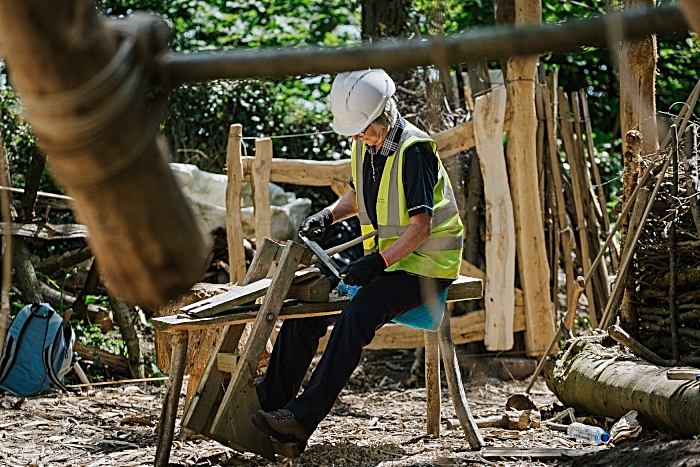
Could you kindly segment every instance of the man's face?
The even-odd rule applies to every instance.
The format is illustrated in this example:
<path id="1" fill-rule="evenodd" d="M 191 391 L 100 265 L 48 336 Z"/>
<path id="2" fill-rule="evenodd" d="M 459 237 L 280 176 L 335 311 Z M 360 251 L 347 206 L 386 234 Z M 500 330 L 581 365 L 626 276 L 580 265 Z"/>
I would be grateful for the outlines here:
<path id="1" fill-rule="evenodd" d="M 360 140 L 364 141 L 367 145 L 372 146 L 376 146 L 380 143 L 382 143 L 386 135 L 384 134 L 385 132 L 377 130 L 375 126 L 370 124 L 364 131 L 358 134 L 353 136 L 353 140 Z"/>

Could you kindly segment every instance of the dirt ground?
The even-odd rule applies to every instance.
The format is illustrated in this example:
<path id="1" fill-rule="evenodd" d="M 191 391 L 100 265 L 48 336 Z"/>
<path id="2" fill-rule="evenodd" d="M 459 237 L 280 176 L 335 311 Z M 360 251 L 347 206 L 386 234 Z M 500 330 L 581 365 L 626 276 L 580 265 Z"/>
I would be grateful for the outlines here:
<path id="1" fill-rule="evenodd" d="M 533 459 L 484 459 L 481 452 L 471 452 L 461 430 L 447 430 L 444 420 L 456 418 L 446 385 L 443 380 L 441 437 L 435 438 L 426 435 L 426 397 L 422 377 L 411 386 L 406 385 L 414 358 L 413 351 L 366 351 L 363 360 L 329 415 L 310 439 L 308 449 L 297 459 L 279 458 L 273 463 L 251 454 L 238 453 L 213 441 L 202 439 L 175 442 L 171 454 L 171 466 L 368 466 L 387 467 L 473 465 L 511 466 L 565 465 L 580 467 L 586 466 L 699 465 L 700 441 L 666 442 L 672 439 L 662 432 L 642 431 L 642 445 L 629 445 L 612 449 L 580 444 L 562 433 L 543 428 L 518 432 L 497 428 L 481 429 L 488 447 L 535 448 L 539 447 L 584 449 L 592 454 L 574 459 L 567 464 L 562 461 L 543 462 Z M 166 387 L 144 384 L 111 387 L 104 386 L 93 392 L 76 395 L 56 394 L 24 399 L 6 395 L 0 397 L 0 465 L 14 467 L 78 466 L 83 467 L 152 465 L 155 455 L 156 427 Z M 505 382 L 491 378 L 466 377 L 465 386 L 472 413 L 478 417 L 500 414 L 508 396 L 524 389 L 525 381 Z M 557 412 L 556 399 L 540 378 L 531 393 L 545 420 Z M 622 455 L 631 456 L 630 462 L 620 464 Z M 655 458 L 653 465 L 640 461 Z"/>

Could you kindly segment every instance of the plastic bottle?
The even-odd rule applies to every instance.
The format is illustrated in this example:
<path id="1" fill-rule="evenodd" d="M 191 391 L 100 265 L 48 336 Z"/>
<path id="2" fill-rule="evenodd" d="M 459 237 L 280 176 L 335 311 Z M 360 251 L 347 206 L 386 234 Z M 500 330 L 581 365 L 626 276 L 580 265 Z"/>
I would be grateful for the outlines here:
<path id="1" fill-rule="evenodd" d="M 593 444 L 603 444 L 609 440 L 609 434 L 607 433 L 601 428 L 580 423 L 571 423 L 567 429 L 567 434 L 578 440 L 587 442 Z"/>

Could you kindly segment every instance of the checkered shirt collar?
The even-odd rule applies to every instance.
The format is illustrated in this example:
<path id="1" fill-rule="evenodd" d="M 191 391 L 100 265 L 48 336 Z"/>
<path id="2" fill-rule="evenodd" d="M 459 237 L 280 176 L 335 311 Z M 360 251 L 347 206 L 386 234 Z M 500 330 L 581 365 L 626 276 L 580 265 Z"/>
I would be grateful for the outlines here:
<path id="1" fill-rule="evenodd" d="M 378 152 L 381 156 L 387 157 L 394 153 L 398 149 L 400 140 L 403 132 L 406 126 L 406 122 L 397 110 L 397 116 L 395 124 L 391 127 L 387 136 Z M 377 154 L 375 147 L 367 145 L 367 153 L 373 156 L 373 155 Z"/>

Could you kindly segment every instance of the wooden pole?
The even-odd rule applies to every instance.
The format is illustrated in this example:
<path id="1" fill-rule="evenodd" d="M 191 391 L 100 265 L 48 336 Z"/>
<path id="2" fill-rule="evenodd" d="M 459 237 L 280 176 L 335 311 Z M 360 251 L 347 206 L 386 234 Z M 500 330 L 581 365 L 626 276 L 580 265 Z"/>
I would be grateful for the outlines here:
<path id="1" fill-rule="evenodd" d="M 696 0 L 680 0 L 680 5 L 687 22 L 696 34 L 700 34 L 700 4 L 697 3 Z"/>
<path id="2" fill-rule="evenodd" d="M 427 433 L 436 437 L 440 436 L 441 385 L 440 382 L 440 352 L 437 332 L 424 331 L 425 351 L 425 379 L 427 406 Z"/>
<path id="3" fill-rule="evenodd" d="M 513 203 L 520 282 L 524 293 L 526 324 L 525 342 L 528 356 L 541 356 L 555 331 L 555 326 L 551 301 L 549 295 L 549 274 L 539 194 L 536 154 L 536 138 L 537 121 L 535 105 L 535 82 L 538 56 L 523 56 L 509 59 L 507 64 L 508 98 L 513 110 L 507 157 L 511 192 Z M 516 27 L 541 22 L 541 3 L 537 0 L 515 0 Z"/>
<path id="4" fill-rule="evenodd" d="M 690 210 L 696 227 L 696 231 L 700 234 L 700 203 L 698 203 L 698 192 L 695 187 L 700 177 L 700 165 L 698 159 L 698 126 L 692 123 L 685 133 L 685 152 L 680 153 L 684 167 L 685 174 L 686 198 L 690 198 Z"/>
<path id="5" fill-rule="evenodd" d="M 37 135 L 43 149 L 50 157 L 52 174 L 74 200 L 75 212 L 90 231 L 88 242 L 98 259 L 111 290 L 128 302 L 155 307 L 185 291 L 205 273 L 211 238 L 201 228 L 170 170 L 163 145 L 156 137 L 161 119 L 157 104 L 147 104 L 148 85 L 153 79 L 155 55 L 167 46 L 168 28 L 165 22 L 154 16 L 141 16 L 108 24 L 93 3 L 85 0 L 60 0 L 49 4 L 39 0 L 10 0 L 0 3 L 0 41 L 14 88 L 22 98 L 26 115 Z"/>
<path id="6" fill-rule="evenodd" d="M 10 229 L 5 229 L 2 238 L 3 242 L 2 261 L 2 283 L 0 303 L 0 344 L 4 346 L 5 341 L 10 324 L 10 296 L 12 280 L 12 237 Z M 0 181 L 3 186 L 10 186 L 9 167 L 7 155 L 7 151 L 4 145 L 4 129 L 2 125 L 2 109 L 0 109 Z M 0 212 L 3 222 L 7 224 L 11 223 L 11 205 L 12 199 L 9 192 L 3 190 L 0 193 Z"/>
<path id="7" fill-rule="evenodd" d="M 461 377 L 461 373 L 454 346 L 451 329 L 451 313 L 449 305 L 445 310 L 441 325 L 437 333 L 439 340 L 439 348 L 442 355 L 446 377 L 451 397 L 455 410 L 468 442 L 473 450 L 480 450 L 485 444 L 474 419 L 469 409 L 468 403 Z"/>
<path id="8" fill-rule="evenodd" d="M 671 215 L 669 237 L 669 276 L 670 280 L 669 289 L 669 310 L 671 321 L 670 325 L 671 329 L 672 350 L 673 358 L 678 361 L 680 357 L 678 329 L 678 310 L 676 300 L 676 278 L 677 269 L 676 234 L 676 227 L 677 211 L 679 207 L 676 201 L 678 198 L 678 134 L 674 131 L 672 139 L 672 148 L 673 152 L 672 159 L 673 180 L 672 189 L 672 201 L 671 208 L 673 211 Z M 663 179 L 665 174 L 662 173 L 658 176 Z"/>
<path id="9" fill-rule="evenodd" d="M 559 108 L 562 134 L 568 158 L 570 163 L 571 177 L 578 228 L 581 255 L 579 259 L 586 278 L 590 277 L 588 272 L 592 270 L 590 262 L 588 236 L 585 219 L 582 197 L 585 193 L 584 188 L 580 184 L 581 177 L 578 172 L 578 165 L 576 162 L 576 147 L 573 138 L 573 130 L 569 112 L 570 110 L 568 98 L 561 87 L 559 89 Z M 598 325 L 592 284 L 587 278 L 586 283 L 586 295 L 588 303 L 591 325 L 595 329 Z"/>
<path id="10" fill-rule="evenodd" d="M 505 89 L 498 89 L 486 95 L 478 97 L 475 102 L 474 120 L 476 149 L 480 155 L 478 159 L 484 183 L 486 222 L 486 240 L 485 245 L 486 265 L 489 272 L 485 281 L 485 306 L 486 312 L 485 345 L 488 350 L 510 350 L 513 345 L 513 333 L 515 257 L 515 227 L 503 147 L 503 122 L 505 117 L 506 93 Z"/>
<path id="11" fill-rule="evenodd" d="M 260 241 L 263 238 L 272 238 L 269 185 L 270 179 L 270 169 L 273 152 L 272 141 L 270 138 L 256 138 L 255 145 L 256 156 L 253 163 L 252 170 L 252 186 L 254 207 L 256 240 Z"/>
<path id="12" fill-rule="evenodd" d="M 262 50 L 252 54 L 247 50 L 168 54 L 159 59 L 163 76 L 167 76 L 173 84 L 221 79 L 232 79 L 254 77 L 294 76 L 306 74 L 324 74 L 368 68 L 384 68 L 387 72 L 400 71 L 413 67 L 434 65 L 437 57 L 444 57 L 447 64 L 470 62 L 487 58 L 498 59 L 505 57 L 535 55 L 546 51 L 563 52 L 574 50 L 584 46 L 608 47 L 610 30 L 624 31 L 626 38 L 638 38 L 652 33 L 663 34 L 686 31 L 685 19 L 679 8 L 674 5 L 651 9 L 625 12 L 611 19 L 609 14 L 585 20 L 572 20 L 563 24 L 537 25 L 513 28 L 507 27 L 485 28 L 469 33 L 447 37 L 443 40 L 410 41 L 375 41 L 371 44 L 351 48 L 309 47 L 282 50 L 274 49 Z"/>
<path id="13" fill-rule="evenodd" d="M 179 400 L 182 385 L 186 362 L 188 338 L 188 331 L 181 331 L 174 334 L 172 349 L 170 376 L 162 411 L 158 426 L 158 438 L 156 454 L 154 464 L 155 467 L 167 467 L 169 464 L 169 458 L 173 440 Z"/>
<path id="14" fill-rule="evenodd" d="M 559 153 L 557 147 L 557 142 L 556 121 L 554 117 L 556 110 L 553 110 L 550 100 L 550 90 L 547 84 L 544 84 L 542 92 L 547 129 L 547 139 L 549 147 L 550 156 L 549 160 L 554 182 L 554 188 L 556 199 L 558 222 L 558 226 L 559 230 L 555 238 L 560 239 L 561 247 L 561 253 L 563 260 L 566 277 L 567 291 L 567 298 L 571 295 L 573 289 L 574 279 L 574 273 L 573 262 L 571 256 L 572 248 L 570 240 L 570 228 L 566 214 L 566 208 L 560 170 L 559 169 Z"/>
<path id="15" fill-rule="evenodd" d="M 231 283 L 242 284 L 246 274 L 246 268 L 241 208 L 241 195 L 243 179 L 241 160 L 242 124 L 231 124 L 230 129 L 227 150 L 227 163 L 226 211 L 227 239 L 229 254 L 229 271 Z"/>

